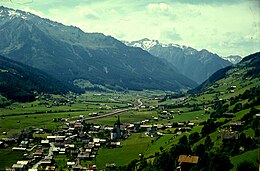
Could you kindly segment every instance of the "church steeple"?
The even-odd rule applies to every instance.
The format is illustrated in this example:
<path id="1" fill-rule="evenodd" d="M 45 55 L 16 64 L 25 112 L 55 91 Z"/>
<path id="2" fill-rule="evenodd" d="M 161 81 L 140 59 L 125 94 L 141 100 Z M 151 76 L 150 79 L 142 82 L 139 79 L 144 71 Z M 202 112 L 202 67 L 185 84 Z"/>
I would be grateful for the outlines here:
<path id="1" fill-rule="evenodd" d="M 118 114 L 117 128 L 118 127 L 119 129 L 121 124 L 120 123 L 120 118 Z"/>

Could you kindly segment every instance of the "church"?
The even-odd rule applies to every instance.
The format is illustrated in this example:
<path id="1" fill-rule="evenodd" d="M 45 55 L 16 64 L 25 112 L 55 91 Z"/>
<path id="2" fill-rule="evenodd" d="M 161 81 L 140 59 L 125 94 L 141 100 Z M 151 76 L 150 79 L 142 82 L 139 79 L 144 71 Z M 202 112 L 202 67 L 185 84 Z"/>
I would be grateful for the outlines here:
<path id="1" fill-rule="evenodd" d="M 120 139 L 122 136 L 120 128 L 121 123 L 120 125 L 120 118 L 118 114 L 118 119 L 116 123 L 114 124 L 114 128 L 111 133 L 111 140 L 114 139 Z"/>

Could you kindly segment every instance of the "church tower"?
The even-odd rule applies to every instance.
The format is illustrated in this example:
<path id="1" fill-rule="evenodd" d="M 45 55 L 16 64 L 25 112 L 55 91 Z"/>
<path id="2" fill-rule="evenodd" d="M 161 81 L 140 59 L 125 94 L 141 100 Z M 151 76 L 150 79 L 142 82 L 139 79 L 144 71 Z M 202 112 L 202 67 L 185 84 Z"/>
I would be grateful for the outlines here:
<path id="1" fill-rule="evenodd" d="M 120 118 L 118 114 L 118 118 L 114 125 L 114 128 L 111 133 L 111 139 L 120 139 L 121 137 L 121 132 L 120 127 L 121 123 L 120 122 Z"/>
<path id="2" fill-rule="evenodd" d="M 121 132 L 120 127 L 121 123 L 120 125 L 120 118 L 118 114 L 118 119 L 116 125 L 116 135 L 117 133 L 116 137 L 118 138 L 121 138 Z"/>

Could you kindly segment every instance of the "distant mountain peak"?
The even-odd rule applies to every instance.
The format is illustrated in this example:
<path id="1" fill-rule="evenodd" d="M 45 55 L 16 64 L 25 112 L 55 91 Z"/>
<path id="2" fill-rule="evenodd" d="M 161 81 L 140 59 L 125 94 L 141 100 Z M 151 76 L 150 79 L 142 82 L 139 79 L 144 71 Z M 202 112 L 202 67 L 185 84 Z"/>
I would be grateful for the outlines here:
<path id="1" fill-rule="evenodd" d="M 27 19 L 28 15 L 34 15 L 28 12 L 25 12 L 20 10 L 16 10 L 8 8 L 1 6 L 0 7 L 0 19 L 2 15 L 3 16 L 9 16 L 10 18 L 11 19 L 17 17 L 19 17 L 23 19 Z"/>
<path id="2" fill-rule="evenodd" d="M 187 48 L 189 47 L 179 45 L 177 44 L 172 43 L 168 44 L 162 43 L 158 41 L 160 40 L 154 40 L 154 39 L 152 40 L 147 38 L 143 38 L 143 39 L 135 41 L 121 41 L 123 42 L 128 46 L 139 47 L 143 49 L 143 50 L 150 51 L 148 50 L 154 47 L 154 46 L 169 47 L 175 47 L 185 49 L 183 48 Z"/>
<path id="3" fill-rule="evenodd" d="M 237 64 L 238 63 L 243 59 L 241 56 L 235 55 L 231 55 L 226 57 L 221 57 L 226 60 L 227 60 L 233 64 Z"/>

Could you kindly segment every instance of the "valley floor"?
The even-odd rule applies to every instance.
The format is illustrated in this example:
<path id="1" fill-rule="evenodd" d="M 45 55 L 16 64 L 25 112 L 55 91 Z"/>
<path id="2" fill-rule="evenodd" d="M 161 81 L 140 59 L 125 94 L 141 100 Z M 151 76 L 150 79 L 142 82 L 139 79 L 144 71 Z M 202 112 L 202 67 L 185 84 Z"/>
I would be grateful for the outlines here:
<path id="1" fill-rule="evenodd" d="M 213 144 L 208 150 L 215 153 L 219 149 L 223 148 L 224 142 L 222 135 L 222 130 L 228 127 L 231 122 L 243 119 L 246 114 L 250 113 L 251 108 L 242 109 L 235 113 L 235 117 L 231 118 L 219 117 L 212 122 L 217 126 L 213 129 L 209 127 L 209 132 L 205 131 L 205 126 L 210 121 L 211 113 L 214 112 L 215 93 L 207 93 L 196 96 L 189 96 L 177 99 L 168 98 L 164 92 L 156 91 L 150 91 L 136 92 L 132 91 L 127 93 L 107 93 L 91 92 L 78 96 L 72 94 L 63 96 L 57 95 L 42 95 L 35 102 L 27 103 L 14 103 L 11 105 L 0 109 L 0 143 L 0 170 L 7 168 L 16 167 L 17 161 L 31 161 L 28 165 L 24 165 L 25 168 L 30 168 L 37 163 L 40 163 L 38 168 L 43 169 L 46 167 L 56 167 L 57 170 L 69 170 L 69 168 L 75 168 L 86 169 L 91 167 L 99 169 L 118 168 L 124 169 L 134 163 L 138 167 L 142 167 L 141 163 L 144 158 L 147 163 L 158 163 L 159 157 L 173 150 L 173 147 L 183 141 L 183 137 L 187 137 L 188 141 L 188 145 L 192 151 L 196 150 L 198 146 L 206 144 L 207 135 L 209 136 Z M 250 161 L 256 165 L 258 160 L 257 155 L 258 151 L 257 146 L 247 147 L 241 146 L 239 151 L 229 156 L 231 164 L 234 166 L 230 169 L 235 170 L 241 162 Z M 254 143 L 257 139 L 254 129 L 247 126 L 238 134 L 244 133 L 247 137 L 251 136 Z M 118 119 L 120 119 L 120 136 L 113 134 L 117 127 Z M 55 147 L 53 154 L 48 158 L 49 149 Z M 260 111 L 260 106 L 254 106 L 256 110 Z M 230 98 L 230 95 L 223 95 L 223 98 Z M 16 151 L 13 147 L 19 148 L 23 151 Z M 49 161 L 50 164 L 45 165 L 43 161 Z M 248 101 L 240 101 L 245 104 Z M 191 152 L 195 155 L 199 153 Z M 42 143 L 46 140 L 47 144 Z"/>

